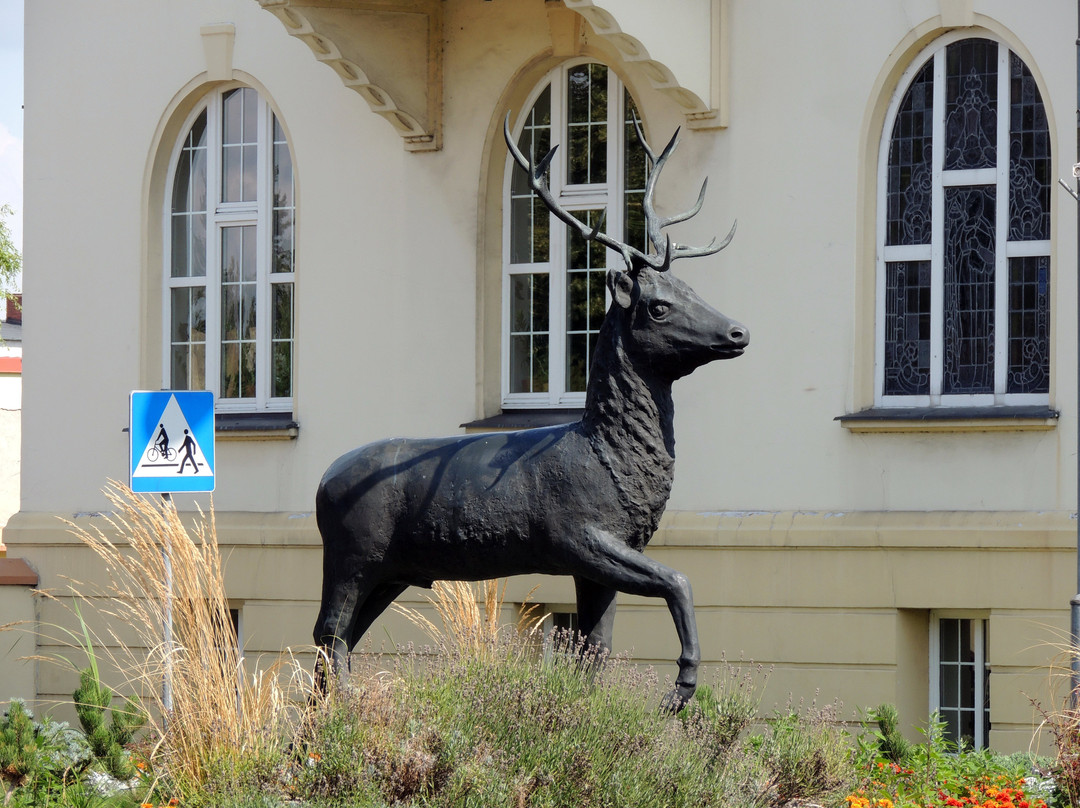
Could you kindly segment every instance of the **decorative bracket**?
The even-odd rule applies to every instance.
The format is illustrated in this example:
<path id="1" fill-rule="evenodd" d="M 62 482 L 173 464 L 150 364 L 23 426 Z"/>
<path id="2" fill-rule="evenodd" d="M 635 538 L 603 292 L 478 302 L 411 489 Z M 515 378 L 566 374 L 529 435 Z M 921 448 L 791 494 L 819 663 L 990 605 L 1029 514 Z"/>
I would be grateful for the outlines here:
<path id="1" fill-rule="evenodd" d="M 674 100 L 687 116 L 687 127 L 700 129 L 721 128 L 728 126 L 728 70 L 729 48 L 728 0 L 677 2 L 677 13 L 668 3 L 638 2 L 631 0 L 563 0 L 566 7 L 575 11 L 587 21 L 595 33 L 610 43 L 628 63 L 637 65 L 654 87 Z M 669 24 L 674 17 L 680 21 L 678 25 Z"/>
<path id="2" fill-rule="evenodd" d="M 441 148 L 442 82 L 442 0 L 363 0 L 359 2 L 336 0 L 258 0 L 261 6 L 280 20 L 289 34 L 303 41 L 315 54 L 316 59 L 332 68 L 346 86 L 360 94 L 374 111 L 386 119 L 403 138 L 405 149 L 411 151 L 434 151 Z"/>

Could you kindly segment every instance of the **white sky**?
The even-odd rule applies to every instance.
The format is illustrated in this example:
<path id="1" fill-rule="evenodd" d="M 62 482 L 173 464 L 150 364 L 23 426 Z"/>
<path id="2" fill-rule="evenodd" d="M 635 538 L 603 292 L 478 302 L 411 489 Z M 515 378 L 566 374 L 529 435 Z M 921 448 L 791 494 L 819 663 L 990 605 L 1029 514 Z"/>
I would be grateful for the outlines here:
<path id="1" fill-rule="evenodd" d="M 7 220 L 16 247 L 22 251 L 22 180 L 23 126 L 23 0 L 0 0 L 0 205 L 7 204 L 14 209 L 15 215 Z"/>

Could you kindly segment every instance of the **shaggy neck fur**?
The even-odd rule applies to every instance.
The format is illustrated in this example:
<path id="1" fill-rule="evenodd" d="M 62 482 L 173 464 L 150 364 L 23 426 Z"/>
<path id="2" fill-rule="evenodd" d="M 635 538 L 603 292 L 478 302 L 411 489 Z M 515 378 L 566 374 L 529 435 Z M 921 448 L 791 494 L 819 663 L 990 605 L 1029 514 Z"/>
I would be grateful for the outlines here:
<path id="1" fill-rule="evenodd" d="M 670 382 L 639 372 L 633 365 L 622 343 L 623 320 L 630 316 L 630 311 L 609 311 L 599 334 L 587 390 L 583 427 L 598 457 L 610 473 L 635 533 L 627 539 L 632 546 L 643 547 L 655 531 L 669 496 L 673 478 L 674 456 L 673 411 Z"/>

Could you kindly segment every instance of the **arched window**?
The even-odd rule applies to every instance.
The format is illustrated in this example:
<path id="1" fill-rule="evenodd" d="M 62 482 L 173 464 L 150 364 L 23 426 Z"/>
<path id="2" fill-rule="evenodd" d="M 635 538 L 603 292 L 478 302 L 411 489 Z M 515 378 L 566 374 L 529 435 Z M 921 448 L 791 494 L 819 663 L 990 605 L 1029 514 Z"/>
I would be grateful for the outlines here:
<path id="1" fill-rule="evenodd" d="M 571 233 L 550 214 L 528 186 L 527 176 L 507 157 L 504 196 L 502 371 L 502 399 L 504 407 L 583 407 L 589 364 L 599 328 L 606 311 L 606 269 L 622 265 L 622 259 L 598 244 Z M 554 144 L 560 147 L 549 169 L 549 188 L 564 207 L 592 226 L 603 217 L 605 231 L 645 251 L 646 239 L 641 203 L 646 177 L 646 157 L 633 129 L 634 102 L 614 72 L 598 63 L 573 63 L 553 70 L 533 93 L 527 113 L 520 118 L 514 131 L 523 154 L 539 161 Z"/>
<path id="2" fill-rule="evenodd" d="M 886 120 L 880 156 L 876 340 L 876 403 L 880 406 L 941 406 L 1047 404 L 1050 378 L 1050 138 L 1043 103 L 1030 69 L 1004 44 L 989 38 L 952 39 L 933 45 L 907 71 Z"/>
<path id="3" fill-rule="evenodd" d="M 171 389 L 214 390 L 220 410 L 291 411 L 294 388 L 294 344 L 295 212 L 292 158 L 281 124 L 264 99 L 252 87 L 231 87 L 210 93 L 193 115 L 174 154 L 166 200 L 164 387 Z"/>

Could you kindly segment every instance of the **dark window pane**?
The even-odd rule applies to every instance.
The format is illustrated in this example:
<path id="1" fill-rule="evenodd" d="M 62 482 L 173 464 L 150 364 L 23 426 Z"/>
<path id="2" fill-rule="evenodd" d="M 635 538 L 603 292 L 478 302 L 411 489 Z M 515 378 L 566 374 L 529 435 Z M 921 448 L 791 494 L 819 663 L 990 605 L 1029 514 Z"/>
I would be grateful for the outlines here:
<path id="1" fill-rule="evenodd" d="M 222 202 L 234 202 L 243 200 L 243 146 L 235 145 L 222 147 Z"/>
<path id="2" fill-rule="evenodd" d="M 222 287 L 222 313 L 221 334 L 222 340 L 238 340 L 240 336 L 241 315 L 240 310 L 240 286 L 236 284 L 229 284 Z"/>
<path id="3" fill-rule="evenodd" d="M 1015 54 L 1010 53 L 1010 215 L 1009 240 L 1045 240 L 1050 238 L 1050 209 L 1051 167 L 1048 125 L 1042 100 L 1031 72 Z"/>
<path id="4" fill-rule="evenodd" d="M 294 258 L 293 229 L 292 225 L 293 213 L 292 209 L 275 209 L 273 213 L 273 263 L 271 268 L 273 273 L 286 273 L 294 271 Z"/>
<path id="5" fill-rule="evenodd" d="M 946 90 L 945 149 L 944 166 L 946 170 L 994 167 L 996 162 L 996 136 L 998 53 L 998 43 L 981 39 L 968 39 L 950 45 L 946 50 Z"/>
<path id="6" fill-rule="evenodd" d="M 170 387 L 174 390 L 186 390 L 191 389 L 189 385 L 189 345 L 173 345 L 170 352 Z"/>
<path id="7" fill-rule="evenodd" d="M 933 95 L 933 60 L 931 59 L 918 73 L 907 90 L 896 117 L 891 138 L 887 172 L 886 244 L 929 244 L 931 237 Z"/>
<path id="8" fill-rule="evenodd" d="M 995 230 L 995 206 L 996 188 L 992 186 L 945 188 L 944 312 L 944 362 L 942 393 L 992 393 L 994 389 L 994 287 L 996 249 Z"/>
<path id="9" fill-rule="evenodd" d="M 629 93 L 624 90 L 624 106 L 626 113 L 624 124 L 624 203 L 625 243 L 644 252 L 648 252 L 647 239 L 642 203 L 647 174 L 647 161 L 644 149 L 638 137 L 633 118 L 638 108 Z"/>
<path id="10" fill-rule="evenodd" d="M 1008 393 L 1048 393 L 1049 389 L 1049 256 L 1009 258 L 1009 292 Z"/>
<path id="11" fill-rule="evenodd" d="M 580 65 L 572 68 L 568 71 L 567 86 L 567 116 L 569 124 L 589 123 L 592 119 L 590 112 L 590 74 L 589 65 Z"/>
<path id="12" fill-rule="evenodd" d="M 184 214 L 172 215 L 170 272 L 172 277 L 188 277 L 190 273 L 189 254 L 189 229 L 190 217 Z"/>
<path id="13" fill-rule="evenodd" d="M 256 247 L 257 231 L 256 226 L 252 225 L 241 227 L 243 240 L 242 247 L 242 279 L 246 282 L 254 282 L 256 278 L 257 267 L 256 262 L 257 252 Z"/>
<path id="14" fill-rule="evenodd" d="M 206 310 L 205 287 L 200 286 L 191 288 L 190 329 L 190 337 L 193 342 L 204 342 L 206 338 Z"/>
<path id="15" fill-rule="evenodd" d="M 293 285 L 289 283 L 277 283 L 272 285 L 273 295 L 273 305 L 272 309 L 273 319 L 271 334 L 273 340 L 292 340 L 292 326 L 293 312 L 292 299 Z"/>
<path id="16" fill-rule="evenodd" d="M 238 88 L 224 94 L 222 102 L 222 143 L 243 143 L 243 113 L 244 109 L 243 88 Z"/>
<path id="17" fill-rule="evenodd" d="M 274 157 L 273 174 L 273 205 L 277 208 L 288 208 L 293 206 L 293 181 L 291 156 L 288 145 L 284 143 L 275 143 L 273 150 Z"/>
<path id="18" fill-rule="evenodd" d="M 181 152 L 174 178 L 172 208 L 173 213 L 191 211 L 191 151 L 185 147 Z"/>
<path id="19" fill-rule="evenodd" d="M 547 262 L 549 255 L 549 215 L 547 209 L 529 187 L 527 173 L 515 163 L 511 168 L 511 263 Z M 546 155 L 551 146 L 550 121 L 550 87 L 546 87 L 531 110 L 518 140 L 518 146 L 521 152 L 535 164 Z M 550 173 L 544 181 L 550 181 Z"/>
<path id="20" fill-rule="evenodd" d="M 547 334 L 538 334 L 533 337 L 532 353 L 533 375 L 533 392 L 548 392 L 549 376 L 549 339 Z"/>
<path id="21" fill-rule="evenodd" d="M 190 216 L 189 250 L 190 254 L 190 277 L 206 277 L 206 213 L 197 213 Z"/>
<path id="22" fill-rule="evenodd" d="M 276 397 L 286 397 L 292 394 L 292 342 L 274 342 L 272 348 L 272 363 L 271 376 L 272 385 L 271 396 Z"/>
<path id="23" fill-rule="evenodd" d="M 240 393 L 240 344 L 235 342 L 221 344 L 221 369 L 220 394 L 221 398 L 238 398 Z"/>
<path id="24" fill-rule="evenodd" d="M 959 621 L 955 619 L 941 619 L 939 623 L 940 651 L 940 659 L 944 662 L 954 662 L 959 660 Z"/>
<path id="25" fill-rule="evenodd" d="M 607 105 L 607 67 L 597 64 L 577 66 L 568 71 L 567 92 L 568 115 L 567 128 L 567 184 L 601 183 L 606 181 Z"/>
<path id="26" fill-rule="evenodd" d="M 942 720 L 946 723 L 945 732 L 945 737 L 954 743 L 958 742 L 960 735 L 960 722 L 959 711 L 953 710 L 940 710 Z"/>
<path id="27" fill-rule="evenodd" d="M 589 353 L 589 334 L 568 334 L 567 341 L 566 374 L 567 378 L 567 391 L 572 392 L 584 392 L 586 388 L 588 363 L 590 358 Z"/>
<path id="28" fill-rule="evenodd" d="M 238 282 L 241 278 L 241 270 L 243 259 L 243 228 L 237 227 L 227 227 L 221 229 L 222 249 L 222 264 L 221 271 L 222 281 L 227 283 Z"/>
<path id="29" fill-rule="evenodd" d="M 930 389 L 930 370 L 931 266 L 929 261 L 915 262 L 896 262 L 886 264 L 886 293 L 884 328 L 884 391 L 886 395 L 927 395 Z"/>
<path id="30" fill-rule="evenodd" d="M 190 288 L 179 288 L 171 290 L 171 339 L 173 343 L 190 341 Z"/>
<path id="31" fill-rule="evenodd" d="M 940 667 L 940 701 L 942 708 L 959 706 L 959 666 L 952 664 L 945 664 Z"/>
<path id="32" fill-rule="evenodd" d="M 248 342 L 242 343 L 242 358 L 241 397 L 246 398 L 253 398 L 255 395 L 256 383 L 256 347 L 254 343 Z"/>
<path id="33" fill-rule="evenodd" d="M 254 340 L 256 335 L 256 291 L 255 284 L 241 284 L 241 290 L 242 334 L 244 340 Z"/>
<path id="34" fill-rule="evenodd" d="M 244 145 L 242 149 L 243 158 L 242 177 L 242 201 L 255 201 L 257 196 L 257 145 Z"/>

